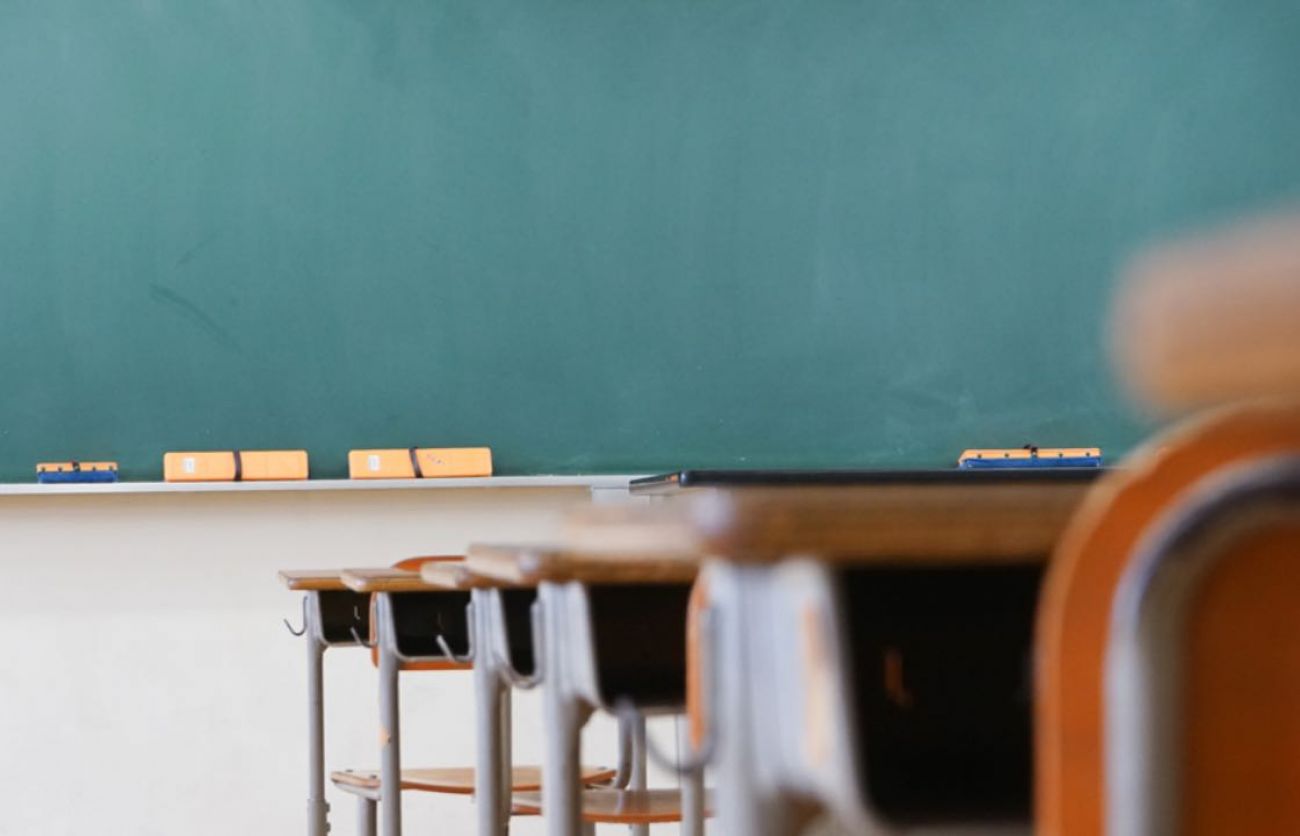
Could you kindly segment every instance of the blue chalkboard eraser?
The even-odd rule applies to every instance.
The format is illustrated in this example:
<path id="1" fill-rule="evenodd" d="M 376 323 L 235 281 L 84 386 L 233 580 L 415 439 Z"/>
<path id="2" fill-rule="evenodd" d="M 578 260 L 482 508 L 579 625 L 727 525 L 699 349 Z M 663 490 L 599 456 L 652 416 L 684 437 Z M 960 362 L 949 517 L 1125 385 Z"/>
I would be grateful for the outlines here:
<path id="1" fill-rule="evenodd" d="M 1021 448 L 1005 449 L 970 449 L 963 451 L 958 461 L 958 468 L 971 470 L 990 469 L 1063 468 L 1101 468 L 1103 461 L 1100 448 L 1041 448 L 1030 445 Z"/>
<path id="2" fill-rule="evenodd" d="M 93 483 L 110 483 L 118 481 L 118 466 L 116 462 L 90 462 L 70 461 L 66 462 L 39 463 L 36 468 L 38 482 L 44 484 Z"/>

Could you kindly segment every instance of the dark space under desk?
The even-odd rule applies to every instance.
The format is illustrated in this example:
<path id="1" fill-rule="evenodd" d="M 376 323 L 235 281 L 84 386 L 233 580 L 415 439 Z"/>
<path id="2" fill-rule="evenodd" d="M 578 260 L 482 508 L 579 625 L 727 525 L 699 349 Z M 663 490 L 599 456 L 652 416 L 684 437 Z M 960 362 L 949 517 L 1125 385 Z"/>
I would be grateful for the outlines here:
<path id="1" fill-rule="evenodd" d="M 862 732 L 856 768 L 862 792 L 878 818 L 899 826 L 1028 820 L 1030 798 L 1032 637 L 1039 587 L 1056 539 L 1101 468 L 985 471 L 682 471 L 633 481 L 633 493 L 672 496 L 705 553 L 733 566 L 774 567 L 791 555 L 816 554 L 828 568 L 838 593 L 836 610 L 856 727 Z"/>

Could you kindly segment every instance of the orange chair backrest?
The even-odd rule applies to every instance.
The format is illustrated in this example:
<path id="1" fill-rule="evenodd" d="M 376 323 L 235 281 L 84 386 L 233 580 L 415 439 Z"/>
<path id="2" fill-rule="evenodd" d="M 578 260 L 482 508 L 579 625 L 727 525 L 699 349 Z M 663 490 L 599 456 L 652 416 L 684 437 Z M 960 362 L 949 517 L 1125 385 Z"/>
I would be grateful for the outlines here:
<path id="1" fill-rule="evenodd" d="M 1190 487 L 1211 473 L 1257 458 L 1300 453 L 1300 404 L 1247 405 L 1214 412 L 1155 439 L 1094 488 L 1062 539 L 1045 581 L 1037 622 L 1035 732 L 1035 832 L 1041 836 L 1100 836 L 1105 824 L 1104 674 L 1115 593 L 1141 539 L 1160 516 L 1179 504 Z M 1278 793 L 1279 781 L 1290 781 L 1300 761 L 1300 721 L 1293 716 L 1300 696 L 1300 552 L 1294 527 L 1234 546 L 1233 555 L 1206 579 L 1187 629 L 1192 662 L 1187 668 L 1182 817 L 1199 834 L 1278 832 L 1253 828 L 1244 808 L 1257 803 L 1260 818 L 1285 814 L 1292 828 L 1300 821 L 1300 793 Z M 1286 641 L 1264 638 L 1278 631 L 1290 631 Z"/>
<path id="2" fill-rule="evenodd" d="M 1181 730 L 1184 752 L 1180 799 L 1182 832 L 1191 836 L 1290 834 L 1300 832 L 1300 695 L 1300 518 L 1249 532 L 1231 543 L 1231 558 L 1218 562 L 1203 580 L 1187 632 L 1186 684 Z"/>

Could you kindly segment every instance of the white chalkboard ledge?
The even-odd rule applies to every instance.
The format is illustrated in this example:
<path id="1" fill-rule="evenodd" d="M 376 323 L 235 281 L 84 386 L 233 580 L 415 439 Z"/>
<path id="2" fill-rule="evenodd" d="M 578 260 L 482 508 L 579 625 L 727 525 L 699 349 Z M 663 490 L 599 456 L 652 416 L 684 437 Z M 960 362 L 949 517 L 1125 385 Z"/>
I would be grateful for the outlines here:
<path id="1" fill-rule="evenodd" d="M 585 488 L 592 490 L 624 490 L 637 475 L 538 475 L 534 476 L 502 476 L 467 478 L 357 480 L 343 479 L 319 479 L 295 481 L 177 483 L 133 481 L 98 484 L 91 483 L 77 484 L 0 483 L 0 495 L 40 495 L 188 493 L 227 492 L 424 490 Z"/>

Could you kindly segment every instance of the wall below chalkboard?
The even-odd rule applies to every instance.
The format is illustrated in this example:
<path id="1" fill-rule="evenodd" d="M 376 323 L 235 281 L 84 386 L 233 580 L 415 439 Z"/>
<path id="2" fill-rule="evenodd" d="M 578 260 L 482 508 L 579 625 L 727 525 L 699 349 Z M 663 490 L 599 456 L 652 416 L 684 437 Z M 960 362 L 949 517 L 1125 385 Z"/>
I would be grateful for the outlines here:
<path id="1" fill-rule="evenodd" d="M 157 478 L 165 449 L 309 448 L 315 476 L 342 476 L 349 447 L 491 445 L 499 474 L 657 471 L 677 467 L 948 466 L 969 446 L 1101 445 L 1112 458 L 1145 432 L 1113 388 L 1101 345 L 1110 282 L 1122 260 L 1150 238 L 1294 199 L 1300 190 L 1300 109 L 1296 103 L 1300 10 L 1283 0 L 884 2 L 726 0 L 470 2 L 19 0 L 0 9 L 0 480 L 28 480 L 38 459 L 118 459 L 125 478 Z"/>

